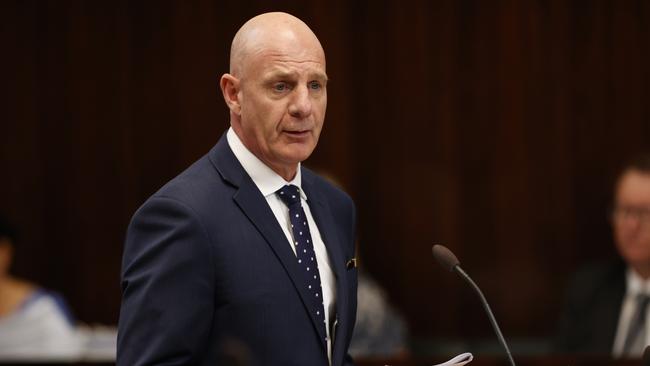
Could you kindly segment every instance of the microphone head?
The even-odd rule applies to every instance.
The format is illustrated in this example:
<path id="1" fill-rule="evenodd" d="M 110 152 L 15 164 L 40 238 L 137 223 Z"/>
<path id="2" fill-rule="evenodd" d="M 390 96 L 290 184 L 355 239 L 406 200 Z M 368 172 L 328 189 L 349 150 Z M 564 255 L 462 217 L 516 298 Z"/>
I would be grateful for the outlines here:
<path id="1" fill-rule="evenodd" d="M 460 265 L 460 263 L 456 256 L 447 248 L 445 246 L 436 244 L 432 248 L 432 252 L 434 257 L 443 267 L 453 273 L 455 267 Z"/>

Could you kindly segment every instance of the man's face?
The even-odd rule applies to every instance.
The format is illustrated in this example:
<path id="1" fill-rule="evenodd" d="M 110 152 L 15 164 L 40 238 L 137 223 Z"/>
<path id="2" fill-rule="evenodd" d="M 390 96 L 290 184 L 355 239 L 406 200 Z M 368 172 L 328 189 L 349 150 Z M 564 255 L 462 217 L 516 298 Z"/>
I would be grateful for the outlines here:
<path id="1" fill-rule="evenodd" d="M 277 172 L 287 170 L 294 170 L 298 163 L 308 158 L 316 146 L 324 121 L 327 101 L 325 63 L 320 45 L 312 47 L 297 42 L 279 45 L 262 50 L 249 56 L 240 82 L 239 99 L 241 110 L 239 121 L 233 123 L 233 127 L 247 147 L 259 158 Z"/>
<path id="2" fill-rule="evenodd" d="M 650 174 L 645 173 L 634 170 L 629 170 L 621 177 L 617 188 L 613 218 L 614 235 L 617 248 L 622 257 L 632 266 L 642 266 L 647 267 L 650 263 Z"/>

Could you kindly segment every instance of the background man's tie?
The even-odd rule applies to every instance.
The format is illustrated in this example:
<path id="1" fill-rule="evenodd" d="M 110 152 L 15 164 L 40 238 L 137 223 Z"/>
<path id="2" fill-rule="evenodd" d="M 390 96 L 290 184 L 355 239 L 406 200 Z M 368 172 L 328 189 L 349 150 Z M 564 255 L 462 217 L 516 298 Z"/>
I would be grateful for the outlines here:
<path id="1" fill-rule="evenodd" d="M 646 316 L 648 308 L 648 304 L 650 303 L 650 296 L 641 294 L 637 298 L 636 306 L 636 311 L 630 323 L 628 333 L 624 344 L 623 355 L 636 357 L 641 356 L 646 345 L 645 342 L 647 332 L 646 325 Z"/>

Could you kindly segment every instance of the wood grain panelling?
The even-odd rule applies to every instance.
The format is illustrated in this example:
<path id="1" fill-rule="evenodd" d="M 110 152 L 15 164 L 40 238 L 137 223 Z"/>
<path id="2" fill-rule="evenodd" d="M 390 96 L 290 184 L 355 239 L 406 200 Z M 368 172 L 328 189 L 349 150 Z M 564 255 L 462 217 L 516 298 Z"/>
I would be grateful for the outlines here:
<path id="1" fill-rule="evenodd" d="M 3 1 L 0 6 L 4 95 L 0 131 L 0 211 L 14 220 L 23 232 L 15 272 L 64 293 L 83 322 L 116 323 L 119 307 L 119 268 L 124 234 L 132 212 L 154 191 L 210 149 L 229 124 L 217 81 L 227 69 L 230 40 L 242 22 L 256 14 L 274 9 L 292 12 L 310 24 L 326 49 L 329 83 L 327 120 L 318 150 L 305 164 L 336 177 L 354 197 L 359 208 L 361 263 L 385 286 L 391 299 L 405 314 L 415 337 L 485 337 L 492 332 L 476 298 L 460 281 L 437 267 L 430 257 L 430 245 L 443 242 L 455 251 L 468 271 L 483 288 L 507 335 L 541 337 L 551 334 L 567 277 L 575 266 L 614 255 L 606 215 L 612 178 L 621 162 L 637 151 L 650 150 L 650 4 L 646 1 L 477 0 L 405 1 L 188 1 L 25 1 Z"/>

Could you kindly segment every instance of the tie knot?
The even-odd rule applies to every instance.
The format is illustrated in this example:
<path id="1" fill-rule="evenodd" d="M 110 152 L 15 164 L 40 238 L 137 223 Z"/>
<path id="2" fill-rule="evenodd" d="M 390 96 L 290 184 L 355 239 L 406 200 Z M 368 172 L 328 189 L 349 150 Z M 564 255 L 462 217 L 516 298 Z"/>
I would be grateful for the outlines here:
<path id="1" fill-rule="evenodd" d="M 298 186 L 292 185 L 286 185 L 279 189 L 276 193 L 281 200 L 289 207 L 295 204 L 300 202 L 300 190 Z"/>

